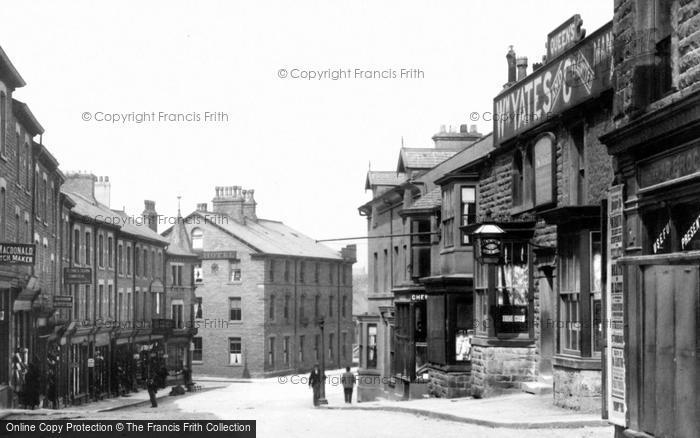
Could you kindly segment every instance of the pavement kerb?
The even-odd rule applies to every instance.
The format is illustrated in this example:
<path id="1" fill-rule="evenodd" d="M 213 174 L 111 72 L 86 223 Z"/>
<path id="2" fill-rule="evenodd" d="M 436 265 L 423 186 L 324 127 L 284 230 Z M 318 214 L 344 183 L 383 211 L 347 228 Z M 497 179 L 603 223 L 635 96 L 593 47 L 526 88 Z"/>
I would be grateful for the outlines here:
<path id="1" fill-rule="evenodd" d="M 572 429 L 586 427 L 606 427 L 610 425 L 606 420 L 583 420 L 561 421 L 521 422 L 501 422 L 461 416 L 415 408 L 409 408 L 393 406 L 374 406 L 370 407 L 354 406 L 349 407 L 331 406 L 320 406 L 321 409 L 340 410 L 360 410 L 373 411 L 380 410 L 392 412 L 397 412 L 409 414 L 420 415 L 431 418 L 476 425 L 494 428 L 527 429 Z"/>

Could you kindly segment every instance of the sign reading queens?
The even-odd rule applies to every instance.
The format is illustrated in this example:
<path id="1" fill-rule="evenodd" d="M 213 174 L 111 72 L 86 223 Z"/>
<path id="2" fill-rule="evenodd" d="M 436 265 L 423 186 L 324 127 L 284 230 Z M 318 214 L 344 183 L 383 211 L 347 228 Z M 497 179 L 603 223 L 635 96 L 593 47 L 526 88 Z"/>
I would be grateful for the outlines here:
<path id="1" fill-rule="evenodd" d="M 547 63 L 526 77 L 500 93 L 494 100 L 494 132 L 496 144 L 500 144 L 589 99 L 594 98 L 611 87 L 612 65 L 612 23 L 610 22 L 592 34 L 556 56 L 547 59 Z"/>

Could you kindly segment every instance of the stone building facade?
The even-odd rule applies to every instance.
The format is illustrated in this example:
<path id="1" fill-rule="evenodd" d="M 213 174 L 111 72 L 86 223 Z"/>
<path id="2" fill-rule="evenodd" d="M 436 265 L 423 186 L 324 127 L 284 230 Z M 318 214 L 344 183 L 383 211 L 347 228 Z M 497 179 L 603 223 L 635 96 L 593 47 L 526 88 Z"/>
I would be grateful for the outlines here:
<path id="1" fill-rule="evenodd" d="M 610 260 L 607 267 L 609 289 L 609 307 L 606 409 L 607 418 L 616 425 L 615 436 L 674 437 L 695 437 L 700 429 L 699 406 L 700 338 L 698 334 L 700 291 L 698 224 L 698 194 L 700 190 L 700 39 L 700 2 L 696 0 L 661 1 L 618 0 L 614 2 L 613 26 L 615 55 L 614 76 L 613 124 L 601 138 L 615 162 L 615 185 L 609 196 L 608 236 Z"/>
<path id="2" fill-rule="evenodd" d="M 192 361 L 194 374 L 233 377 L 257 377 L 286 374 L 310 370 L 315 363 L 325 362 L 326 368 L 345 367 L 352 363 L 353 324 L 352 319 L 352 265 L 355 261 L 354 246 L 337 253 L 279 222 L 257 218 L 253 190 L 242 190 L 239 186 L 217 187 L 210 211 L 205 204 L 198 204 L 196 211 L 182 219 L 192 250 L 200 260 L 194 270 L 197 308 L 193 319 L 198 332 L 193 340 Z M 167 237 L 174 231 L 172 227 L 163 234 Z M 323 332 L 318 322 L 323 317 Z"/>
<path id="3" fill-rule="evenodd" d="M 477 328 L 474 344 L 474 394 L 485 395 L 516 388 L 539 392 L 553 390 L 555 405 L 581 410 L 599 410 L 601 405 L 602 301 L 602 280 L 601 203 L 612 180 L 612 162 L 598 136 L 610 127 L 611 120 L 611 23 L 580 39 L 527 74 L 527 60 L 510 53 L 509 81 L 494 101 L 494 111 L 516 116 L 494 122 L 496 152 L 480 169 L 477 222 L 496 225 L 502 229 L 502 257 L 493 267 L 488 263 L 477 263 L 475 280 L 477 291 L 477 319 L 483 327 Z M 522 94 L 527 89 L 539 96 L 520 108 L 509 107 L 509 99 Z M 590 71 L 580 71 L 581 59 L 585 59 Z M 558 76 L 564 82 L 557 84 L 549 81 Z"/>

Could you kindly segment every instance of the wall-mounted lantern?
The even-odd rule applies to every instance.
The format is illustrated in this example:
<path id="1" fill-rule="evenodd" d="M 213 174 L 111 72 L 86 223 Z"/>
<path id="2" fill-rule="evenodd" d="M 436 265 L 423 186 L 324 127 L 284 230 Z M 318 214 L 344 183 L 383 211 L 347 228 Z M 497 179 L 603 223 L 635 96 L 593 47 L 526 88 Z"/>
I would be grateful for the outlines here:
<path id="1" fill-rule="evenodd" d="M 496 264 L 501 257 L 502 245 L 502 239 L 505 232 L 502 228 L 494 224 L 483 224 L 472 233 L 475 241 L 476 257 L 481 263 L 488 264 Z"/>

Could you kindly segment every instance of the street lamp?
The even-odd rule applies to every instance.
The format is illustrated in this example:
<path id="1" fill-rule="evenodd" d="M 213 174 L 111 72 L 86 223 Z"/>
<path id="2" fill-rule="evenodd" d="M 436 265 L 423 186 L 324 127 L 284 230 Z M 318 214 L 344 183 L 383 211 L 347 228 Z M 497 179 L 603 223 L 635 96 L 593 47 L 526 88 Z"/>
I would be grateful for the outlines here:
<path id="1" fill-rule="evenodd" d="M 325 396 L 325 382 L 326 378 L 325 373 L 325 346 L 324 325 L 325 323 L 323 315 L 317 319 L 317 323 L 320 329 L 321 333 L 321 354 L 320 373 L 322 378 L 320 392 L 319 405 L 326 405 L 328 404 L 327 400 Z"/>

